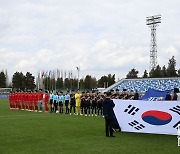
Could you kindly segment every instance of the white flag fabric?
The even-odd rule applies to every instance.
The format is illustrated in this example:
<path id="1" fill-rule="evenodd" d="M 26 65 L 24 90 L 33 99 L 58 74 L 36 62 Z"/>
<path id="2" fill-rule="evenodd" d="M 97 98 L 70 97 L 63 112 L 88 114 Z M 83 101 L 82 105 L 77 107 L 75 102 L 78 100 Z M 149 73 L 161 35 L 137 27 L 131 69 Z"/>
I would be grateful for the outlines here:
<path id="1" fill-rule="evenodd" d="M 162 134 L 177 135 L 177 132 L 178 124 L 180 124 L 180 102 L 178 101 L 154 101 L 130 100 L 126 100 L 114 99 L 115 106 L 114 108 L 114 112 L 116 116 L 118 122 L 120 126 L 122 131 L 129 132 L 145 133 Z"/>

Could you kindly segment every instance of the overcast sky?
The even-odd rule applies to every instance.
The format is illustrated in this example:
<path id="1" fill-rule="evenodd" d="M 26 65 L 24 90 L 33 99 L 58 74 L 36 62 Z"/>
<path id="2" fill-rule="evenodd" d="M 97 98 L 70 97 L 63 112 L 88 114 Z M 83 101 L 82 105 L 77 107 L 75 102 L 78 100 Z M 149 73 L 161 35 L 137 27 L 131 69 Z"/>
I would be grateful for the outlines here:
<path id="1" fill-rule="evenodd" d="M 98 78 L 102 75 L 106 75 L 110 73 L 115 73 L 117 78 L 123 78 L 131 68 L 135 68 L 140 71 L 139 76 L 142 76 L 144 69 L 149 70 L 150 40 L 150 29 L 146 24 L 146 16 L 162 14 L 162 22 L 157 29 L 158 58 L 158 62 L 161 66 L 168 63 L 168 59 L 174 55 L 177 62 L 177 68 L 180 69 L 180 0 L 91 0 L 0 0 L 0 70 L 7 69 L 10 77 L 16 71 L 21 71 L 25 73 L 29 70 L 33 75 L 37 76 L 38 70 L 49 70 L 58 68 L 60 69 L 73 70 L 73 74 L 77 76 L 76 66 L 80 66 L 80 76 L 84 77 L 87 73 Z"/>

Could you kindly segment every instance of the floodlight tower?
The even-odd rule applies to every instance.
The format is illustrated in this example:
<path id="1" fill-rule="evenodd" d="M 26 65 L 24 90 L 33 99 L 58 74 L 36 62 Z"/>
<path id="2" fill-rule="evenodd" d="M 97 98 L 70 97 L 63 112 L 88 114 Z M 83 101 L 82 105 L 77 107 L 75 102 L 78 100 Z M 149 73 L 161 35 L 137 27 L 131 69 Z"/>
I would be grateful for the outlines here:
<path id="1" fill-rule="evenodd" d="M 156 34 L 156 28 L 159 24 L 160 22 L 161 24 L 161 15 L 156 15 L 152 16 L 146 17 L 146 25 L 148 25 L 151 29 L 151 37 L 150 52 L 150 69 L 154 69 L 157 65 L 157 49 Z"/>

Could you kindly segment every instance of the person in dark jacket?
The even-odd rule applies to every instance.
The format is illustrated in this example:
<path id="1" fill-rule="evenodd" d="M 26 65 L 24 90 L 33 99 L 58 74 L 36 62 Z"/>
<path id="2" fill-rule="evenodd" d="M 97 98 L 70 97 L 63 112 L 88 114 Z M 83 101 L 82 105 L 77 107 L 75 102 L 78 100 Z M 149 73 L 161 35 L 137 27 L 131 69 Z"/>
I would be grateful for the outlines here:
<path id="1" fill-rule="evenodd" d="M 134 99 L 135 100 L 139 100 L 139 94 L 137 90 L 136 89 L 134 96 L 133 100 Z"/>
<path id="2" fill-rule="evenodd" d="M 167 92 L 165 99 L 166 101 L 171 100 L 171 97 L 170 92 Z"/>
<path id="3" fill-rule="evenodd" d="M 107 95 L 103 103 L 103 112 L 105 120 L 106 136 L 109 137 L 116 137 L 114 136 L 113 135 L 113 131 L 112 127 L 113 123 L 114 113 L 113 109 L 115 105 L 113 101 L 113 100 L 110 99 L 111 93 L 112 92 L 107 92 Z"/>

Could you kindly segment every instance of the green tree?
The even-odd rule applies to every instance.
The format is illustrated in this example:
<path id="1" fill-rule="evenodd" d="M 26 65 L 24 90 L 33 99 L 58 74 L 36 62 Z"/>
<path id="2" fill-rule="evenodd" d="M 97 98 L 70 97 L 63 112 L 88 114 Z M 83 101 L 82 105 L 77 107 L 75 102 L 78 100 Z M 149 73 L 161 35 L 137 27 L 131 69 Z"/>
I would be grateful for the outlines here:
<path id="1" fill-rule="evenodd" d="M 86 75 L 86 76 L 84 80 L 84 85 L 85 89 L 86 89 L 90 90 L 92 87 L 92 77 L 90 75 Z"/>
<path id="2" fill-rule="evenodd" d="M 66 90 L 69 90 L 71 86 L 70 85 L 70 79 L 69 78 L 65 78 L 64 82 L 64 86 Z"/>
<path id="3" fill-rule="evenodd" d="M 12 79 L 12 87 L 17 90 L 25 90 L 25 77 L 22 72 L 15 72 Z"/>
<path id="4" fill-rule="evenodd" d="M 93 89 L 97 88 L 97 80 L 94 76 L 92 79 L 92 87 Z"/>
<path id="5" fill-rule="evenodd" d="M 111 75 L 110 73 L 107 78 L 108 82 L 107 80 L 108 84 L 108 86 L 110 86 L 114 84 L 115 82 L 115 74 Z"/>
<path id="6" fill-rule="evenodd" d="M 129 71 L 129 72 L 126 76 L 127 80 L 128 79 L 138 78 L 138 75 L 139 71 L 138 71 L 134 68 Z"/>
<path id="7" fill-rule="evenodd" d="M 78 85 L 78 79 L 74 78 L 75 79 L 71 79 L 72 83 L 72 89 L 77 89 Z M 81 80 L 80 78 L 80 90 L 82 86 Z"/>
<path id="8" fill-rule="evenodd" d="M 25 88 L 27 91 L 28 89 L 32 91 L 35 89 L 36 86 L 35 83 L 35 77 L 29 72 L 27 72 L 24 78 L 25 80 L 24 79 Z"/>
<path id="9" fill-rule="evenodd" d="M 162 77 L 162 73 L 161 68 L 158 64 L 156 67 L 156 68 L 151 70 L 149 74 L 149 77 L 154 78 L 158 78 Z"/>
<path id="10" fill-rule="evenodd" d="M 141 77 L 145 78 L 148 78 L 148 74 L 147 70 L 145 70 L 143 76 Z"/>
<path id="11" fill-rule="evenodd" d="M 161 70 L 162 77 L 167 77 L 167 72 L 165 64 L 162 68 L 162 72 Z"/>
<path id="12" fill-rule="evenodd" d="M 177 77 L 178 76 L 176 72 L 177 72 L 175 68 L 176 66 L 176 61 L 174 57 L 173 55 L 171 59 L 169 59 L 167 70 L 167 77 Z"/>
<path id="13" fill-rule="evenodd" d="M 51 88 L 52 86 L 50 77 L 45 77 L 43 80 L 43 84 L 45 89 L 48 90 L 53 90 Z"/>
<path id="14" fill-rule="evenodd" d="M 0 88 L 5 88 L 6 86 L 6 76 L 4 72 L 2 72 L 4 71 L 0 72 Z"/>
<path id="15" fill-rule="evenodd" d="M 55 90 L 57 87 L 56 86 L 56 82 L 55 78 L 51 78 L 53 79 L 50 79 L 50 88 L 51 90 Z"/>
<path id="16" fill-rule="evenodd" d="M 56 85 L 58 90 L 59 89 L 60 90 L 61 89 L 62 91 L 63 87 L 63 78 L 57 78 Z"/>
<path id="17" fill-rule="evenodd" d="M 97 83 L 96 78 L 89 75 L 87 75 L 84 80 L 84 88 L 88 90 L 89 90 L 93 89 L 97 87 Z"/>
<path id="18" fill-rule="evenodd" d="M 102 76 L 98 81 L 98 87 L 106 87 L 108 81 L 107 76 Z"/>
<path id="19" fill-rule="evenodd" d="M 101 77 L 98 81 L 98 87 L 106 87 L 110 86 L 115 83 L 115 73 L 114 75 L 108 74 L 110 75 L 106 76 L 105 75 Z"/>
<path id="20" fill-rule="evenodd" d="M 178 71 L 178 77 L 180 77 L 180 68 Z"/>

